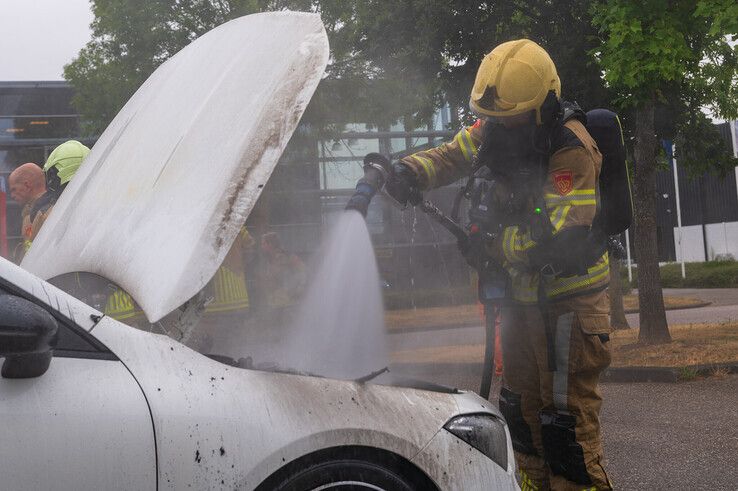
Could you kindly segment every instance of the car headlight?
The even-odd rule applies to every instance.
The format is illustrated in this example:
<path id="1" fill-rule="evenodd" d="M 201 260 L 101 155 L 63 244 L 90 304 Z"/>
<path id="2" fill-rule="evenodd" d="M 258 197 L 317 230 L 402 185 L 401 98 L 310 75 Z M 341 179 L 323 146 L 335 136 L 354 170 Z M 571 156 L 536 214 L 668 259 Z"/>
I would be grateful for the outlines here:
<path id="1" fill-rule="evenodd" d="M 457 416 L 449 421 L 443 428 L 471 446 L 478 450 L 506 470 L 508 461 L 507 452 L 507 434 L 505 430 L 505 423 L 500 419 L 490 414 L 473 414 Z"/>

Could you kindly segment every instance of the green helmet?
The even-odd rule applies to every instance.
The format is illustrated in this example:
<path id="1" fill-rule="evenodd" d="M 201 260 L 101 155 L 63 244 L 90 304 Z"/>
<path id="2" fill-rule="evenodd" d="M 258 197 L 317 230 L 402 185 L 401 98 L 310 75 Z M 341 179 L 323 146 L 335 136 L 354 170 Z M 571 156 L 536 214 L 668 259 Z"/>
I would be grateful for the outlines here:
<path id="1" fill-rule="evenodd" d="M 78 141 L 74 140 L 69 140 L 56 147 L 49 156 L 43 168 L 44 172 L 48 173 L 52 168 L 56 169 L 61 184 L 64 185 L 70 181 L 78 169 L 82 162 L 90 152 L 90 149 Z"/>

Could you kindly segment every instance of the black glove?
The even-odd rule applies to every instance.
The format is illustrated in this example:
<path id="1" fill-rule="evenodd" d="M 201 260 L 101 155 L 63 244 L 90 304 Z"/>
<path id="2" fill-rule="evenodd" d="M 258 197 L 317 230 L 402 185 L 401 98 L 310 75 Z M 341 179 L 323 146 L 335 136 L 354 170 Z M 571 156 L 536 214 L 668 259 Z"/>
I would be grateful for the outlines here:
<path id="1" fill-rule="evenodd" d="M 422 195 L 420 192 L 416 176 L 413 170 L 405 164 L 400 162 L 396 162 L 392 165 L 390 174 L 385 185 L 385 189 L 390 196 L 394 199 L 402 206 L 406 206 L 408 203 L 413 206 L 418 205 L 422 200 Z"/>
<path id="2" fill-rule="evenodd" d="M 345 209 L 348 210 L 355 210 L 361 213 L 365 217 L 366 217 L 369 205 L 373 196 L 377 192 L 375 188 L 365 182 L 360 182 L 357 184 L 355 193 L 351 197 L 348 202 Z"/>

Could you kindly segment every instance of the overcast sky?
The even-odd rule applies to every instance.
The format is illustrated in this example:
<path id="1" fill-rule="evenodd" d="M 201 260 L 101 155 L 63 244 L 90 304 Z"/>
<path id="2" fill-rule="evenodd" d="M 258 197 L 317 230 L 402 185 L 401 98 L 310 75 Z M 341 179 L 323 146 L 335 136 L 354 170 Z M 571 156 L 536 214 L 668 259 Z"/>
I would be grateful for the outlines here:
<path id="1" fill-rule="evenodd" d="M 0 81 L 55 80 L 62 80 L 63 66 L 71 61 L 91 37 L 89 25 L 92 20 L 89 0 L 0 0 Z"/>

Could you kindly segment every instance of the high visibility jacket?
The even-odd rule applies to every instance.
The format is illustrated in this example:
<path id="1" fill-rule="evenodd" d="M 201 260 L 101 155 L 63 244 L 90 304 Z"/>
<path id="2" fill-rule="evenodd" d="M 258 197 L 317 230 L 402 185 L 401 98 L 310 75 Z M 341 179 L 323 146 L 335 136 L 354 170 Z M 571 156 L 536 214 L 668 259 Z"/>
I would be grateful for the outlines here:
<path id="1" fill-rule="evenodd" d="M 593 139 L 579 120 L 570 119 L 552 135 L 552 146 L 548 169 L 548 176 L 543 191 L 548 215 L 552 224 L 554 236 L 569 227 L 582 225 L 591 226 L 595 215 L 598 199 L 598 182 L 602 161 L 602 157 Z M 419 152 L 405 158 L 401 161 L 413 169 L 422 188 L 429 189 L 449 184 L 469 174 L 474 159 L 482 142 L 484 121 L 479 120 L 472 126 L 464 128 L 458 132 L 452 141 L 435 148 Z M 540 274 L 528 268 L 528 254 L 537 244 L 527 231 L 523 231 L 516 225 L 504 229 L 501 240 L 496 241 L 493 247 L 502 249 L 496 255 L 504 258 L 504 267 L 510 275 L 513 299 L 519 303 L 530 304 L 537 302 Z M 605 288 L 609 282 L 609 270 L 608 257 L 606 252 L 584 275 L 554 278 L 546 281 L 544 285 L 549 299 L 556 300 L 579 295 Z"/>
<path id="2" fill-rule="evenodd" d="M 243 250 L 254 246 L 254 240 L 245 228 L 242 228 L 221 266 L 206 287 L 207 296 L 212 297 L 212 301 L 206 306 L 205 313 L 235 312 L 248 309 L 250 305 L 245 276 L 245 269 L 243 263 Z"/>
<path id="3" fill-rule="evenodd" d="M 25 254 L 30 248 L 33 241 L 53 208 L 53 202 L 48 194 L 43 194 L 23 207 L 21 212 L 22 222 L 22 251 L 16 251 L 17 261 L 20 262 Z"/>
<path id="4" fill-rule="evenodd" d="M 108 295 L 104 311 L 105 314 L 119 321 L 129 321 L 136 319 L 143 318 L 143 312 L 138 306 L 130 295 L 119 287 L 117 287 Z"/>
<path id="5" fill-rule="evenodd" d="M 243 246 L 252 244 L 253 240 L 243 228 L 221 266 L 206 287 L 206 296 L 212 299 L 206 306 L 205 313 L 209 314 L 240 311 L 249 308 L 249 302 L 241 256 Z M 104 313 L 117 320 L 131 322 L 143 318 L 143 312 L 128 293 L 119 288 L 115 288 L 107 297 Z"/>

